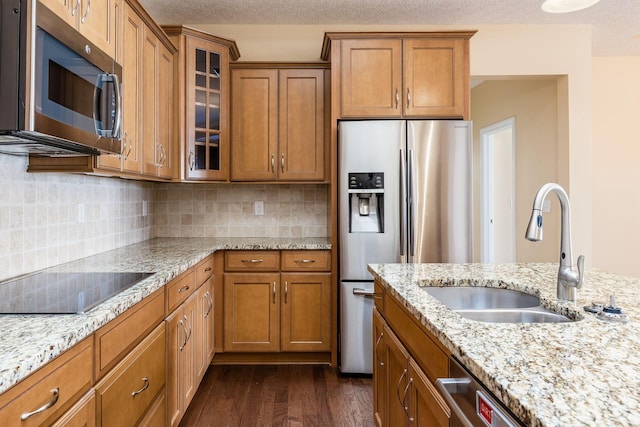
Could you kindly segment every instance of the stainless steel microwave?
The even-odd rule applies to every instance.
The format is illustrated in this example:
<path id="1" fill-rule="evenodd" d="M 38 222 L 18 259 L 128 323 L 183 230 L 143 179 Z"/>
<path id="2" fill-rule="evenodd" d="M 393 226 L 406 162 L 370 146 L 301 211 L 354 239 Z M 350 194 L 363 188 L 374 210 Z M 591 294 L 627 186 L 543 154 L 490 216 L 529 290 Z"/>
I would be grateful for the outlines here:
<path id="1" fill-rule="evenodd" d="M 0 153 L 27 154 L 46 156 L 75 156 L 98 155 L 103 152 L 120 153 L 122 149 L 120 134 L 122 119 L 121 79 L 122 69 L 114 60 L 45 7 L 35 0 L 0 0 Z"/>

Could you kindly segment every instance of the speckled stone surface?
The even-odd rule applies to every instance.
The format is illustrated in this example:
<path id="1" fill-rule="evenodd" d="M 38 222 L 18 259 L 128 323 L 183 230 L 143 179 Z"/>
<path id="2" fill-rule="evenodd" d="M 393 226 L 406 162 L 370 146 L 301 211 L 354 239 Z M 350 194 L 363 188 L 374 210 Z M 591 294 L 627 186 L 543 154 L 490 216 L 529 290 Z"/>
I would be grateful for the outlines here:
<path id="1" fill-rule="evenodd" d="M 328 238 L 279 239 L 271 238 L 158 238 L 53 267 L 46 271 L 77 272 L 132 272 L 153 272 L 154 274 L 116 295 L 84 314 L 70 315 L 0 315 L 0 328 L 2 335 L 0 342 L 0 394 L 74 345 L 79 342 L 116 317 L 216 250 L 319 250 L 332 248 Z"/>
<path id="2" fill-rule="evenodd" d="M 562 302 L 556 299 L 557 264 L 504 264 L 500 265 L 478 264 L 459 265 L 443 264 L 374 264 L 368 269 L 386 285 L 388 292 L 397 297 L 422 324 L 430 331 L 524 423 L 531 426 L 640 426 L 640 279 L 626 277 L 595 270 L 588 271 L 576 303 Z M 532 323 L 528 324 L 486 323 L 463 318 L 420 288 L 426 286 L 456 286 L 477 285 L 509 288 L 539 295 L 544 306 L 579 320 L 566 323 Z M 610 293 L 615 293 L 617 305 L 622 307 L 631 320 L 625 324 L 605 323 L 581 308 L 594 302 L 608 303 Z"/>

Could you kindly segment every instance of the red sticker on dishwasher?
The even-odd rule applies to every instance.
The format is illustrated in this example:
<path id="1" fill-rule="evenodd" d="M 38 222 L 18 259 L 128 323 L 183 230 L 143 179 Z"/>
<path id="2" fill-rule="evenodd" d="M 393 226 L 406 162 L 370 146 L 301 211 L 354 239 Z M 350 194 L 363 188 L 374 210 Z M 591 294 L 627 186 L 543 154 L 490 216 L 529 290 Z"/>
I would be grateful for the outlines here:
<path id="1" fill-rule="evenodd" d="M 492 417 L 493 409 L 482 397 L 478 395 L 478 413 L 482 418 L 488 426 L 492 426 Z"/>

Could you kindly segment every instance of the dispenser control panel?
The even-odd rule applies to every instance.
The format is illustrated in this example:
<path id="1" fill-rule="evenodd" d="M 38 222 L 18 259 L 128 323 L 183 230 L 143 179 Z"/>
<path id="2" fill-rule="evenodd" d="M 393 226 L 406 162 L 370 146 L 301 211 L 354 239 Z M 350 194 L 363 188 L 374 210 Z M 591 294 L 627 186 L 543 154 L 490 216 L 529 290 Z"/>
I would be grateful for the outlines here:
<path id="1" fill-rule="evenodd" d="M 379 190 L 381 193 L 384 189 L 384 173 L 380 172 L 366 172 L 364 173 L 349 173 L 348 178 L 349 192 L 360 192 L 363 190 L 370 190 L 366 192 L 378 192 L 374 190 Z"/>

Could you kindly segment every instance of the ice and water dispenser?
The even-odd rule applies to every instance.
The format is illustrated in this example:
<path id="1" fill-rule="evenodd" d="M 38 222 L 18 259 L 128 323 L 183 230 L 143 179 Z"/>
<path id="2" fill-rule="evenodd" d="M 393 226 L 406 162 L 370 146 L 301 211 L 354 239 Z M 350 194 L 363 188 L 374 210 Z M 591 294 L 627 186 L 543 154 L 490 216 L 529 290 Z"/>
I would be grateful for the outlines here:
<path id="1" fill-rule="evenodd" d="M 384 173 L 380 172 L 367 172 L 365 173 L 348 173 L 348 180 L 349 212 L 349 233 L 384 233 Z"/>

